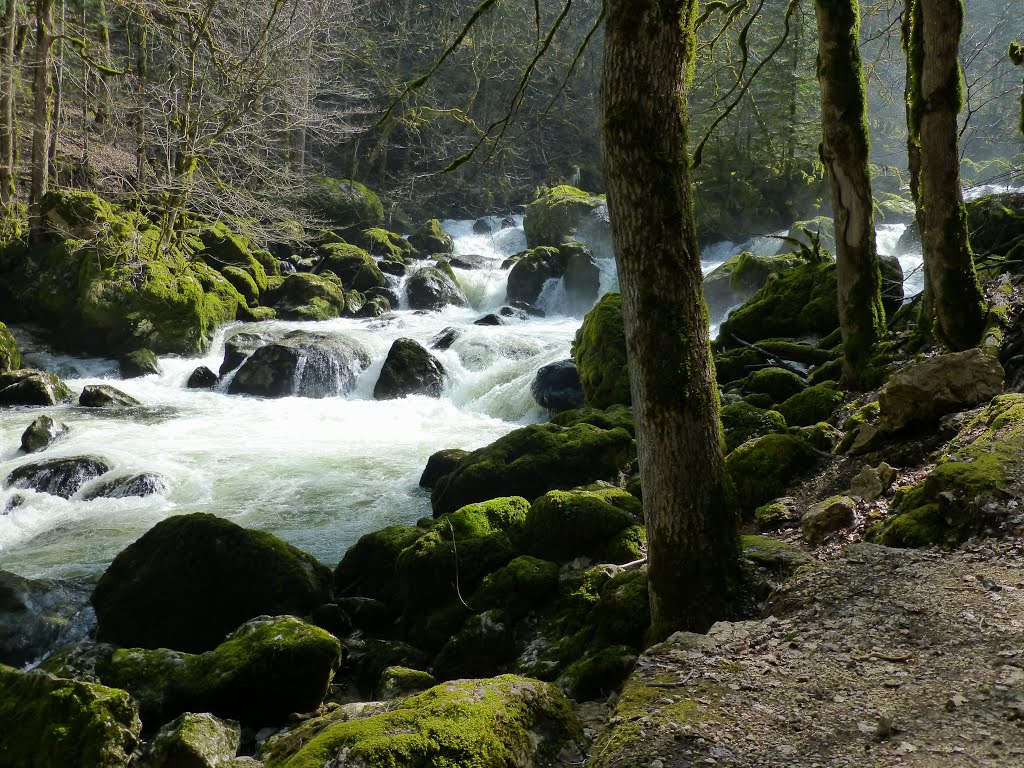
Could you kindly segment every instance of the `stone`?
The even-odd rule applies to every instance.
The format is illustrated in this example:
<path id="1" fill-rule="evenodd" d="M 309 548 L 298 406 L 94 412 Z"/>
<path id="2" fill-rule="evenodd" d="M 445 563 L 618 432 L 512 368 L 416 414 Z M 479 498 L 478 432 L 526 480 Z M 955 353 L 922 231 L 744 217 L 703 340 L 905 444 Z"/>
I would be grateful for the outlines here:
<path id="1" fill-rule="evenodd" d="M 878 471 L 885 467 L 890 470 L 893 469 L 883 462 L 877 471 L 866 463 L 851 483 L 850 494 L 866 501 L 873 501 L 885 493 L 892 481 L 892 477 L 886 472 Z M 888 481 L 883 483 L 883 473 Z"/>
<path id="2" fill-rule="evenodd" d="M 310 179 L 306 201 L 310 208 L 348 236 L 348 234 L 361 232 L 367 229 L 380 227 L 384 222 L 384 207 L 377 194 L 358 181 L 322 176 L 315 176 Z"/>
<path id="3" fill-rule="evenodd" d="M 5 487 L 29 489 L 67 499 L 71 498 L 89 481 L 109 471 L 110 467 L 105 460 L 92 457 L 68 457 L 39 461 L 21 465 L 9 474 L 4 483 Z"/>
<path id="4" fill-rule="evenodd" d="M 419 481 L 420 487 L 433 488 L 441 477 L 451 473 L 458 465 L 470 453 L 466 450 L 453 448 L 439 451 L 429 457 Z"/>
<path id="5" fill-rule="evenodd" d="M 131 407 L 141 405 L 140 401 L 110 385 L 95 384 L 86 386 L 79 397 L 79 405 L 91 408 L 110 408 Z"/>
<path id="6" fill-rule="evenodd" d="M 21 439 L 21 449 L 27 453 L 35 453 L 43 450 L 66 435 L 69 431 L 69 427 L 47 415 L 43 415 L 35 419 L 24 432 Z"/>
<path id="7" fill-rule="evenodd" d="M 346 394 L 354 388 L 357 377 L 370 363 L 369 355 L 362 344 L 345 336 L 293 331 L 281 338 L 258 348 L 242 364 L 228 387 L 229 394 L 244 394 L 272 398 L 294 396 L 317 398 L 333 397 Z"/>
<path id="8" fill-rule="evenodd" d="M 119 363 L 120 374 L 123 379 L 131 379 L 153 374 L 160 375 L 162 369 L 154 352 L 149 349 L 138 349 L 120 358 Z"/>
<path id="9" fill-rule="evenodd" d="M 69 387 L 55 375 L 32 369 L 22 369 L 0 374 L 0 406 L 51 406 L 71 402 L 73 394 Z"/>
<path id="10" fill-rule="evenodd" d="M 268 533 L 247 529 L 204 512 L 167 518 L 117 555 L 99 580 L 91 599 L 97 615 L 99 640 L 130 647 L 165 648 L 194 652 L 211 649 L 230 631 L 252 617 L 264 614 L 306 614 L 329 599 L 331 591 L 331 572 L 310 556 Z"/>
<path id="11" fill-rule="evenodd" d="M 473 222 L 472 230 L 476 234 L 490 234 L 492 231 L 492 225 L 484 218 L 480 218 Z"/>
<path id="12" fill-rule="evenodd" d="M 558 246 L 565 242 L 574 238 L 578 229 L 584 222 L 587 216 L 601 204 L 602 199 L 591 195 L 584 191 L 568 185 L 561 185 L 551 188 L 542 190 L 536 199 L 527 206 L 523 224 L 529 247 L 535 248 L 539 246 Z"/>
<path id="13" fill-rule="evenodd" d="M 241 730 L 237 722 L 220 719 L 208 713 L 183 713 L 168 724 L 164 725 L 148 743 L 137 763 L 137 768 L 219 768 L 235 758 L 240 744 Z"/>
<path id="14" fill-rule="evenodd" d="M 74 639 L 77 633 L 89 631 L 88 622 L 74 622 L 88 604 L 89 586 L 74 582 L 48 579 L 29 579 L 10 572 L 0 571 L 0 663 L 19 667 L 37 661 L 58 646 Z"/>
<path id="15" fill-rule="evenodd" d="M 1003 391 L 1004 371 L 996 358 L 983 350 L 975 348 L 967 351 L 939 355 L 908 365 L 890 378 L 879 392 L 880 427 L 887 432 L 894 432 L 915 424 L 922 426 L 936 423 L 941 416 L 954 411 L 963 410 L 985 403 Z"/>
<path id="16" fill-rule="evenodd" d="M 219 380 L 218 375 L 206 366 L 199 366 L 190 375 L 186 383 L 187 388 L 192 389 L 210 389 L 216 386 Z"/>
<path id="17" fill-rule="evenodd" d="M 429 673 L 400 666 L 389 666 L 383 672 L 375 692 L 375 699 L 385 701 L 408 696 L 434 687 L 438 681 Z"/>
<path id="18" fill-rule="evenodd" d="M 268 336 L 243 332 L 234 334 L 225 340 L 224 357 L 219 369 L 219 376 L 222 377 L 236 369 L 258 349 L 269 341 Z"/>
<path id="19" fill-rule="evenodd" d="M 599 562 L 625 562 L 638 559 L 640 546 L 647 541 L 644 534 L 629 535 L 631 528 L 643 526 L 642 502 L 621 488 L 608 488 L 595 491 L 550 491 L 534 501 L 527 516 L 524 534 L 527 551 L 539 557 L 558 562 L 566 562 L 581 556 L 589 557 Z"/>
<path id="20" fill-rule="evenodd" d="M 423 256 L 428 256 L 438 254 L 451 254 L 454 249 L 454 241 L 443 229 L 437 219 L 430 219 L 423 223 L 408 239 L 409 243 Z"/>
<path id="21" fill-rule="evenodd" d="M 738 502 L 742 510 L 749 512 L 784 493 L 791 482 L 798 476 L 811 470 L 817 462 L 820 453 L 799 436 L 787 434 L 768 434 L 743 443 L 726 457 L 726 468 L 736 488 Z"/>
<path id="22" fill-rule="evenodd" d="M 618 404 L 630 404 L 631 398 L 620 293 L 610 293 L 605 295 L 585 317 L 573 341 L 572 356 L 577 366 L 587 405 L 601 409 Z"/>
<path id="23" fill-rule="evenodd" d="M 443 391 L 446 379 L 445 369 L 438 359 L 413 339 L 399 338 L 392 344 L 374 389 L 374 398 L 378 400 L 396 399 L 413 395 L 426 395 L 432 397 L 440 397 Z"/>
<path id="24" fill-rule="evenodd" d="M 816 546 L 820 544 L 827 538 L 829 534 L 852 525 L 856 508 L 856 502 L 848 496 L 837 496 L 813 505 L 804 515 L 801 520 L 801 529 L 804 540 L 811 546 Z"/>
<path id="25" fill-rule="evenodd" d="M 454 279 L 437 267 L 425 267 L 413 273 L 406 282 L 406 294 L 410 309 L 419 310 L 438 310 L 450 305 L 467 308 L 470 304 L 462 289 Z"/>
<path id="26" fill-rule="evenodd" d="M 585 397 L 576 364 L 571 358 L 546 365 L 539 369 L 531 386 L 531 394 L 540 406 L 554 412 L 583 408 Z"/>
<path id="27" fill-rule="evenodd" d="M 150 472 L 143 472 L 124 476 L 101 480 L 88 489 L 82 496 L 83 501 L 88 501 L 99 498 L 118 498 L 139 497 L 164 493 L 168 490 L 168 482 L 161 474 Z"/>
<path id="28" fill-rule="evenodd" d="M 494 313 L 490 313 L 474 321 L 473 325 L 482 326 L 498 326 L 505 325 L 506 321 L 500 316 Z"/>
<path id="29" fill-rule="evenodd" d="M 357 246 L 341 243 L 331 243 L 320 247 L 321 268 L 332 271 L 341 281 L 346 290 L 362 292 L 387 285 L 387 280 L 376 261 L 368 252 Z"/>
<path id="30" fill-rule="evenodd" d="M 507 301 L 535 304 L 539 298 L 547 281 L 562 278 L 567 269 L 569 252 L 558 247 L 546 246 L 532 249 L 521 254 L 509 272 L 506 290 Z"/>
<path id="31" fill-rule="evenodd" d="M 279 287 L 269 292 L 272 306 L 279 318 L 287 320 L 312 321 L 320 321 L 340 317 L 345 312 L 345 298 L 341 282 L 333 274 L 323 275 L 302 272 L 287 275 Z"/>

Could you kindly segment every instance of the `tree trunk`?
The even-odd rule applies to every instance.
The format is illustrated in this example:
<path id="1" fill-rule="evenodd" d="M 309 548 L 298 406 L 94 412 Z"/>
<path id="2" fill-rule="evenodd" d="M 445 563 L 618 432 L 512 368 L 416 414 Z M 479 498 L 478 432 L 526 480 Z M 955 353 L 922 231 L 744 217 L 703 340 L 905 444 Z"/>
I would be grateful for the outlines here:
<path id="1" fill-rule="evenodd" d="M 15 39 L 17 32 L 17 0 L 7 0 L 3 22 L 3 28 L 0 32 L 0 214 L 5 213 L 12 203 L 16 193 L 16 176 L 15 157 L 16 135 L 15 106 Z"/>
<path id="2" fill-rule="evenodd" d="M 54 75 L 52 85 L 53 91 L 50 138 L 47 153 L 47 161 L 49 165 L 49 177 L 58 185 L 57 152 L 61 128 L 63 104 L 64 56 L 63 44 L 58 36 L 55 44 L 57 54 L 54 64 Z M 61 13 L 59 34 L 63 34 L 65 26 L 65 20 L 64 16 L 66 8 L 63 0 L 61 0 Z"/>
<path id="3" fill-rule="evenodd" d="M 885 329 L 884 310 L 882 306 L 880 269 L 876 251 L 870 178 L 866 91 L 858 45 L 860 24 L 858 0 L 817 0 L 815 6 L 819 40 L 817 72 L 821 93 L 823 136 L 820 155 L 828 173 L 835 225 L 837 268 L 838 305 L 844 352 L 843 377 L 851 387 L 865 387 L 873 384 L 870 368 L 867 364 L 872 348 L 880 339 Z"/>
<path id="4" fill-rule="evenodd" d="M 738 577 L 738 522 L 724 466 L 718 396 L 710 350 L 708 317 L 702 295 L 702 277 L 695 232 L 687 142 L 687 72 L 692 64 L 694 3 L 647 0 L 607 0 L 603 92 L 604 118 L 604 168 L 620 284 L 648 535 L 648 567 L 652 623 L 650 638 L 655 641 L 680 628 L 702 631 L 728 614 Z"/>
<path id="5" fill-rule="evenodd" d="M 922 45 L 920 83 L 921 202 L 924 212 L 923 251 L 935 304 L 936 332 L 943 344 L 952 350 L 964 350 L 979 343 L 986 320 L 984 297 L 975 271 L 968 237 L 966 213 L 960 184 L 957 127 L 957 116 L 963 104 L 962 80 L 958 55 L 958 48 L 963 22 L 963 7 L 960 0 L 916 0 L 920 4 L 921 40 Z"/>
<path id="6" fill-rule="evenodd" d="M 49 149 L 52 112 L 52 53 L 54 17 L 54 0 L 36 0 L 37 28 L 34 71 L 34 97 L 33 120 L 32 163 L 30 199 L 30 227 L 33 234 L 37 233 L 41 225 L 40 203 L 48 188 L 49 178 Z"/>

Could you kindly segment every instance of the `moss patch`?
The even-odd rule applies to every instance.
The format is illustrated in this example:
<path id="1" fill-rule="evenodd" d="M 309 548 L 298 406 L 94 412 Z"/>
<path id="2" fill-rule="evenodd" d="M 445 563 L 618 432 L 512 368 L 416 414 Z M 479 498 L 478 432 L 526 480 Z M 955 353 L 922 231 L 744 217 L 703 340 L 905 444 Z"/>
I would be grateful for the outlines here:
<path id="1" fill-rule="evenodd" d="M 726 468 L 736 488 L 738 502 L 743 510 L 752 511 L 759 506 L 783 494 L 789 483 L 799 475 L 809 470 L 817 462 L 818 452 L 800 437 L 787 434 L 770 434 L 742 444 L 726 457 Z"/>

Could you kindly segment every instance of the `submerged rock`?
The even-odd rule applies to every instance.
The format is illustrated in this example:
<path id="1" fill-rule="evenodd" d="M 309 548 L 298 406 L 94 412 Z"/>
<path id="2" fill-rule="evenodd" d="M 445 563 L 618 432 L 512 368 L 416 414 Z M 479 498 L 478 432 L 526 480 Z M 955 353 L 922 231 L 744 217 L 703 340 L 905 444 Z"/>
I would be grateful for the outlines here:
<path id="1" fill-rule="evenodd" d="M 88 490 L 82 497 L 85 502 L 98 498 L 115 498 L 138 497 L 162 493 L 168 489 L 168 483 L 162 475 L 150 472 L 144 472 L 101 481 Z"/>
<path id="2" fill-rule="evenodd" d="M 570 359 L 549 364 L 539 369 L 531 386 L 531 394 L 540 406 L 555 412 L 560 412 L 583 407 L 585 398 L 576 364 Z"/>
<path id="3" fill-rule="evenodd" d="M 429 343 L 431 349 L 442 350 L 448 349 L 462 336 L 462 330 L 454 327 L 449 327 L 444 329 L 432 338 Z"/>
<path id="4" fill-rule="evenodd" d="M 44 450 L 69 432 L 69 427 L 47 415 L 43 415 L 35 419 L 24 432 L 21 439 L 21 449 L 27 453 L 34 453 Z"/>
<path id="5" fill-rule="evenodd" d="M 218 375 L 206 366 L 199 366 L 190 375 L 186 383 L 187 388 L 192 389 L 209 389 L 215 387 L 219 380 Z"/>
<path id="6" fill-rule="evenodd" d="M 24 673 L 0 665 L 0 722 L 7 724 L 0 731 L 0 762 L 13 768 L 54 768 L 58 766 L 89 766 L 93 768 L 124 768 L 139 742 L 141 726 L 136 705 L 125 691 L 94 684 L 55 678 L 43 673 Z"/>
<path id="7" fill-rule="evenodd" d="M 137 399 L 109 385 L 96 384 L 98 385 L 86 385 L 79 397 L 79 404 L 84 407 L 95 408 L 105 408 L 128 407 L 142 405 Z"/>
<path id="8" fill-rule="evenodd" d="M 361 344 L 347 337 L 294 331 L 280 339 L 259 348 L 243 362 L 227 389 L 230 394 L 246 394 L 267 397 L 296 396 L 318 398 L 331 397 L 346 394 L 355 386 L 356 378 L 370 363 L 369 355 Z"/>
<path id="9" fill-rule="evenodd" d="M 445 370 L 439 360 L 413 339 L 399 338 L 392 344 L 374 389 L 374 398 L 378 400 L 392 399 L 420 394 L 439 398 L 443 391 L 446 378 Z"/>
<path id="10" fill-rule="evenodd" d="M 119 367 L 122 379 L 136 378 L 152 374 L 160 374 L 162 370 L 154 351 L 147 349 L 140 349 L 123 356 L 119 361 Z"/>
<path id="11" fill-rule="evenodd" d="M 32 369 L 22 369 L 0 374 L 0 406 L 51 406 L 72 401 L 73 394 L 69 387 L 55 375 Z"/>
<path id="12" fill-rule="evenodd" d="M 305 614 L 330 598 L 331 573 L 309 555 L 264 532 L 246 529 L 209 514 L 198 513 L 167 518 L 117 555 L 99 581 L 91 599 L 97 614 L 99 640 L 124 646 L 150 648 L 162 647 L 194 652 L 213 648 L 226 634 L 246 620 L 262 614 Z"/>
<path id="13" fill-rule="evenodd" d="M 45 460 L 22 465 L 11 472 L 5 480 L 5 487 L 29 489 L 69 499 L 83 487 L 87 482 L 108 472 L 111 468 L 104 460 L 92 457 L 72 457 Z"/>

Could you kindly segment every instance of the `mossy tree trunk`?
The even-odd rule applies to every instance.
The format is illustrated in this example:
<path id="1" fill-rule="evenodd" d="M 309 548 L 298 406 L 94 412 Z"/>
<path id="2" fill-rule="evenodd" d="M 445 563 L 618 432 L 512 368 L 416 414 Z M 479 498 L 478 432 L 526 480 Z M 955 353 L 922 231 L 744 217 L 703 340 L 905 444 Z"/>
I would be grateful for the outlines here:
<path id="1" fill-rule="evenodd" d="M 48 189 L 49 179 L 49 152 L 52 117 L 52 48 L 54 40 L 54 0 L 36 0 L 36 44 L 34 70 L 32 159 L 30 199 L 30 227 L 34 236 L 41 226 L 40 202 Z"/>
<path id="2" fill-rule="evenodd" d="M 1024 45 L 1015 41 L 1009 46 L 1009 57 L 1016 67 L 1024 65 Z M 1024 88 L 1022 88 L 1020 121 L 1019 126 L 1022 133 L 1024 133 Z"/>
<path id="3" fill-rule="evenodd" d="M 15 106 L 15 40 L 17 33 L 17 0 L 6 0 L 3 27 L 0 31 L 0 214 L 6 212 L 13 200 L 16 193 L 15 151 L 16 137 Z"/>
<path id="4" fill-rule="evenodd" d="M 858 0 L 816 0 L 815 7 L 819 39 L 817 74 L 820 86 L 823 135 L 820 152 L 828 175 L 834 216 L 837 265 L 838 306 L 844 353 L 843 377 L 851 387 L 868 386 L 872 383 L 867 362 L 873 347 L 885 332 L 885 316 L 882 304 L 880 267 L 876 250 L 870 177 L 866 90 L 858 45 L 860 21 Z"/>
<path id="5" fill-rule="evenodd" d="M 957 116 L 963 105 L 963 92 L 958 50 L 963 23 L 962 0 L 916 0 L 920 9 L 913 19 L 920 24 L 920 57 L 911 49 L 911 61 L 920 61 L 920 101 L 917 107 L 921 149 L 921 205 L 923 212 L 922 245 L 935 307 L 935 330 L 941 342 L 951 350 L 964 350 L 979 343 L 986 319 L 984 298 L 975 270 L 968 238 L 967 219 L 960 185 Z"/>
<path id="6" fill-rule="evenodd" d="M 691 0 L 607 0 L 603 93 L 604 119 L 604 168 L 620 284 L 648 536 L 650 601 L 652 613 L 651 639 L 658 639 L 679 628 L 702 630 L 728 613 L 738 575 L 738 522 L 724 466 L 718 396 L 711 355 L 693 213 L 687 139 L 686 97 L 694 44 L 692 28 L 695 5 Z"/>

